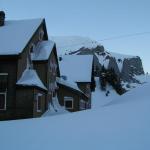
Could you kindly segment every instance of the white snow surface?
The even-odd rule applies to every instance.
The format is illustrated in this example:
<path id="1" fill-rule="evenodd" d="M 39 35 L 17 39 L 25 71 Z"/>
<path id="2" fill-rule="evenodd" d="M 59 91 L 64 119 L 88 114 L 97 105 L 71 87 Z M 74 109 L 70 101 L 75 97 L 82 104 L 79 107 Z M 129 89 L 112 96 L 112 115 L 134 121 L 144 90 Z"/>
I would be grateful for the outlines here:
<path id="1" fill-rule="evenodd" d="M 148 83 L 149 82 L 150 84 L 150 75 L 149 74 L 146 74 L 142 75 L 135 75 L 134 78 L 138 80 L 142 83 Z"/>
<path id="2" fill-rule="evenodd" d="M 32 60 L 48 60 L 49 57 L 54 46 L 54 42 L 49 40 L 50 41 L 42 41 L 38 42 L 35 48 L 33 53 L 32 54 Z"/>
<path id="3" fill-rule="evenodd" d="M 91 82 L 92 66 L 93 60 L 93 56 L 91 55 L 65 55 L 63 56 L 61 61 L 59 61 L 60 69 L 60 74 L 67 77 L 68 82 Z"/>
<path id="4" fill-rule="evenodd" d="M 0 28 L 0 55 L 16 55 L 22 52 L 22 51 L 25 47 L 27 43 L 28 43 L 32 36 L 35 32 L 41 23 L 42 23 L 43 19 L 30 19 L 26 20 L 19 20 L 5 21 L 5 25 L 1 27 Z"/>
<path id="5" fill-rule="evenodd" d="M 91 39 L 87 37 L 77 36 L 52 36 L 51 39 L 52 40 L 56 42 L 57 52 L 58 50 L 58 55 L 70 54 L 68 53 L 76 51 L 83 47 L 86 48 L 96 48 L 99 44 L 100 46 L 102 45 L 98 42 Z M 120 72 L 122 71 L 123 63 L 124 59 L 128 59 L 136 57 L 136 56 L 122 54 L 113 52 L 108 52 L 110 51 L 105 50 L 106 55 L 105 56 L 99 55 L 97 55 L 98 58 L 100 63 L 106 67 L 104 68 L 108 68 L 109 63 L 109 59 L 106 59 L 107 56 L 110 56 L 116 58 L 116 61 L 118 65 Z M 121 62 L 117 60 L 120 59 L 121 61 Z"/>
<path id="6" fill-rule="evenodd" d="M 83 111 L 75 113 L 71 113 L 52 117 L 48 117 L 35 119 L 30 119 L 15 121 L 8 121 L 0 122 L 0 144 L 2 150 L 14 150 L 18 149 L 25 150 L 46 150 L 48 149 L 57 150 L 61 149 L 66 150 L 101 150 L 146 150 L 150 149 L 150 116 L 149 118 L 150 110 L 150 91 L 150 82 L 139 87 L 134 89 L 106 105 L 98 109 Z"/>
<path id="7" fill-rule="evenodd" d="M 95 79 L 96 87 L 94 92 L 92 92 L 92 109 L 96 109 L 102 107 L 115 99 L 119 97 L 120 97 L 113 88 L 112 86 L 108 85 L 106 85 L 106 91 L 102 91 L 100 85 L 99 79 L 97 76 Z M 109 91 L 109 92 L 108 96 L 106 96 L 107 91 Z"/>
<path id="8" fill-rule="evenodd" d="M 77 83 L 73 82 L 68 82 L 68 81 L 61 78 L 56 77 L 58 78 L 56 78 L 57 83 L 59 83 L 66 86 L 76 90 L 84 94 L 84 93 L 78 88 Z"/>
<path id="9" fill-rule="evenodd" d="M 22 74 L 21 78 L 18 80 L 16 84 L 18 85 L 29 86 L 35 86 L 41 88 L 45 90 L 47 90 L 47 88 L 45 87 L 40 79 L 37 74 L 36 70 L 32 69 L 25 69 L 23 73 Z"/>
<path id="10" fill-rule="evenodd" d="M 52 102 L 49 104 L 49 108 L 48 109 L 42 116 L 43 117 L 51 116 L 58 115 L 66 113 L 70 113 L 64 108 L 66 107 L 62 106 L 59 104 L 57 96 L 52 98 Z"/>
<path id="11" fill-rule="evenodd" d="M 98 46 L 99 45 L 100 45 L 97 41 L 91 40 L 91 39 L 87 37 L 77 36 L 51 36 L 50 39 L 54 41 L 55 43 L 56 41 L 57 52 L 58 50 L 58 55 L 62 55 L 67 54 L 71 52 L 76 51 L 83 47 L 86 48 L 94 48 Z"/>

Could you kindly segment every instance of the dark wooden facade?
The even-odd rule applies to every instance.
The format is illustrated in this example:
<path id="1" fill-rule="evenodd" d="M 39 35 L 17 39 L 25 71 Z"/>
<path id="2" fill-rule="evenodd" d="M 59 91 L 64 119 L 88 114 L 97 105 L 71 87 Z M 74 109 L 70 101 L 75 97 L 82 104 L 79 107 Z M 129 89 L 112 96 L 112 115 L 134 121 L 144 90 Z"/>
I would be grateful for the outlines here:
<path id="1" fill-rule="evenodd" d="M 68 86 L 58 83 L 58 89 L 57 93 L 58 99 L 60 103 L 61 106 L 65 106 L 65 97 L 68 98 L 72 98 L 72 108 L 68 108 L 66 107 L 67 110 L 71 112 L 73 112 L 87 109 L 88 107 L 88 100 L 89 100 L 87 96 L 82 92 L 72 88 L 69 86 Z"/>
<path id="2" fill-rule="evenodd" d="M 50 92 L 50 89 L 49 84 L 52 83 L 56 82 L 56 77 L 60 77 L 60 73 L 59 68 L 58 60 L 56 48 L 56 45 L 54 45 L 54 46 L 48 60 L 44 61 L 33 61 L 33 63 L 34 67 L 38 74 L 41 80 L 47 88 L 48 89 L 48 93 L 46 95 L 46 110 L 48 107 L 48 105 L 51 101 L 53 96 L 56 95 L 56 91 L 53 92 L 55 93 Z M 50 69 L 50 65 L 51 61 L 54 61 L 55 64 L 57 64 L 57 70 L 55 74 L 53 73 L 55 72 L 51 72 Z"/>
<path id="3" fill-rule="evenodd" d="M 39 41 L 39 34 L 41 30 L 44 31 L 43 39 L 41 40 L 48 40 L 47 30 L 46 29 L 45 21 L 44 18 L 42 22 L 39 26 L 28 42 L 25 47 L 19 55 L 0 55 L 0 74 L 4 73 L 8 74 L 7 79 L 6 109 L 4 110 L 0 110 L 0 120 L 19 119 L 37 117 L 41 116 L 47 109 L 48 107 L 48 100 L 51 96 L 48 95 L 49 91 L 44 91 L 44 90 L 37 87 L 23 86 L 17 86 L 16 84 L 18 80 L 19 80 L 27 66 L 27 59 L 29 55 L 31 48 L 31 46 L 34 42 L 35 46 Z M 56 49 L 55 45 L 47 61 L 39 61 L 32 62 L 33 64 L 33 69 L 35 69 L 40 79 L 48 90 L 49 87 L 49 76 L 52 76 L 51 75 L 48 71 L 49 66 L 51 59 L 55 59 L 53 60 L 58 64 Z M 36 104 L 35 95 L 39 93 L 43 94 L 42 95 L 41 100 L 41 111 L 37 111 Z M 56 76 L 59 76 L 59 65 L 57 68 L 57 72 Z"/>

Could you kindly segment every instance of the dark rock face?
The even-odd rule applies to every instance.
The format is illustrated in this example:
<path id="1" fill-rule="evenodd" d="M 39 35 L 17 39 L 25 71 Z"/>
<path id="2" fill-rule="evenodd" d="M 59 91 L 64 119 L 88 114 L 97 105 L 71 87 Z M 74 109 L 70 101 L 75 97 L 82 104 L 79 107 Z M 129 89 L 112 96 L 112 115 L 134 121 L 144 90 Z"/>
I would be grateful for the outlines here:
<path id="1" fill-rule="evenodd" d="M 110 57 L 109 59 L 109 63 L 108 68 L 109 69 L 113 68 L 115 72 L 118 76 L 120 76 L 120 72 L 115 58 L 114 57 Z"/>
<path id="2" fill-rule="evenodd" d="M 138 82 L 136 81 L 138 80 L 134 79 L 134 75 L 139 75 L 144 74 L 144 72 L 141 59 L 139 58 L 141 57 L 134 57 L 132 58 L 131 58 L 127 59 L 129 58 L 124 59 L 123 63 L 123 67 L 121 73 L 121 77 L 123 81 L 132 82 Z"/>
<path id="3" fill-rule="evenodd" d="M 104 52 L 104 47 L 100 45 L 96 46 L 98 47 L 93 48 L 89 49 L 91 48 L 87 48 L 83 47 L 78 50 L 74 52 L 69 53 L 69 54 L 73 55 L 71 54 L 84 55 L 91 55 L 95 53 L 99 53 Z"/>
<path id="4" fill-rule="evenodd" d="M 134 75 L 139 75 L 144 74 L 144 72 L 141 59 L 137 55 L 137 57 L 124 58 L 123 60 L 121 59 L 116 58 L 112 56 L 111 55 L 110 53 L 106 51 L 102 45 L 98 45 L 97 47 L 93 48 L 87 48 L 83 47 L 76 51 L 70 53 L 71 55 L 75 54 L 76 55 L 93 55 L 94 57 L 94 71 L 95 76 L 99 77 L 101 69 L 103 65 L 102 63 L 101 65 L 97 56 L 105 56 L 105 59 L 109 60 L 108 68 L 105 69 L 109 69 L 113 68 L 115 72 L 118 76 L 122 80 L 126 82 L 138 82 L 134 77 Z M 118 66 L 117 62 L 122 63 L 122 70 L 119 70 L 119 66 Z"/>

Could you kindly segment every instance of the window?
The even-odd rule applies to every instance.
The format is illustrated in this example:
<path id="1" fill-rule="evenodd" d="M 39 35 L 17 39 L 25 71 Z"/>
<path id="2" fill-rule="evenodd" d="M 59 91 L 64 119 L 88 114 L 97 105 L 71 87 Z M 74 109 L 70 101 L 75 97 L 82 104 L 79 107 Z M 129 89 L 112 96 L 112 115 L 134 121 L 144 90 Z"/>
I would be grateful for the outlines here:
<path id="1" fill-rule="evenodd" d="M 37 104 L 36 102 L 37 108 L 37 112 L 41 112 L 42 110 L 42 94 L 40 93 L 38 93 L 36 97 L 36 100 Z"/>
<path id="2" fill-rule="evenodd" d="M 42 41 L 44 36 L 44 31 L 42 30 L 40 30 L 39 35 L 39 41 Z"/>
<path id="3" fill-rule="evenodd" d="M 64 105 L 66 109 L 73 109 L 73 98 L 71 97 L 64 97 Z"/>
<path id="4" fill-rule="evenodd" d="M 0 93 L 0 110 L 6 110 L 6 92 L 4 93 Z"/>
<path id="5" fill-rule="evenodd" d="M 0 73 L 0 110 L 6 110 L 6 101 L 7 91 L 8 77 L 8 73 Z"/>

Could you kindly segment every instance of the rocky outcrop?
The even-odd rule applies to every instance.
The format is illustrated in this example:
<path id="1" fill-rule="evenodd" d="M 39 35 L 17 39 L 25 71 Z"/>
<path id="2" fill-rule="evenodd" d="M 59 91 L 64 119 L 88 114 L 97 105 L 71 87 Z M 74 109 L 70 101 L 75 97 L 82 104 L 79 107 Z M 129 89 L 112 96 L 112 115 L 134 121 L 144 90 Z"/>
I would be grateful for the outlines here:
<path id="1" fill-rule="evenodd" d="M 110 69 L 113 68 L 115 72 L 123 81 L 128 82 L 138 82 L 134 77 L 134 75 L 139 75 L 144 74 L 144 72 L 141 59 L 137 56 L 129 56 L 121 54 L 110 53 L 105 50 L 103 46 L 99 45 L 97 47 L 93 48 L 85 48 L 83 47 L 76 51 L 69 54 L 86 55 L 94 55 L 94 64 L 95 76 L 99 76 L 102 66 L 105 66 L 106 69 Z"/>
<path id="2" fill-rule="evenodd" d="M 115 72 L 118 76 L 120 76 L 120 72 L 115 58 L 113 57 L 108 58 L 110 59 L 109 62 L 108 69 L 109 69 L 113 68 Z"/>
<path id="3" fill-rule="evenodd" d="M 74 36 L 72 37 L 53 37 L 52 40 L 54 40 L 56 42 L 57 48 L 59 55 L 65 54 L 68 55 L 68 54 L 73 55 L 93 55 L 94 57 L 94 68 L 95 76 L 99 76 L 102 66 L 106 67 L 105 68 L 105 69 L 109 69 L 113 68 L 115 72 L 123 81 L 132 82 L 138 82 L 134 77 L 135 75 L 139 75 L 144 74 L 144 72 L 141 59 L 140 58 L 140 57 L 131 56 L 115 53 L 110 52 L 106 51 L 104 47 L 99 43 L 95 41 L 88 38 L 82 37 Z"/>
<path id="4" fill-rule="evenodd" d="M 120 75 L 123 81 L 132 82 L 138 82 L 134 77 L 134 75 L 139 75 L 144 74 L 144 72 L 141 59 L 139 58 L 141 57 L 136 56 L 138 57 L 128 58 L 124 59 L 123 63 L 122 72 L 121 70 L 121 75 Z"/>
<path id="5" fill-rule="evenodd" d="M 91 55 L 91 54 L 104 52 L 104 47 L 100 45 L 96 46 L 98 47 L 92 48 L 87 48 L 83 47 L 76 51 L 68 53 L 71 55 L 73 54 L 82 55 Z"/>

